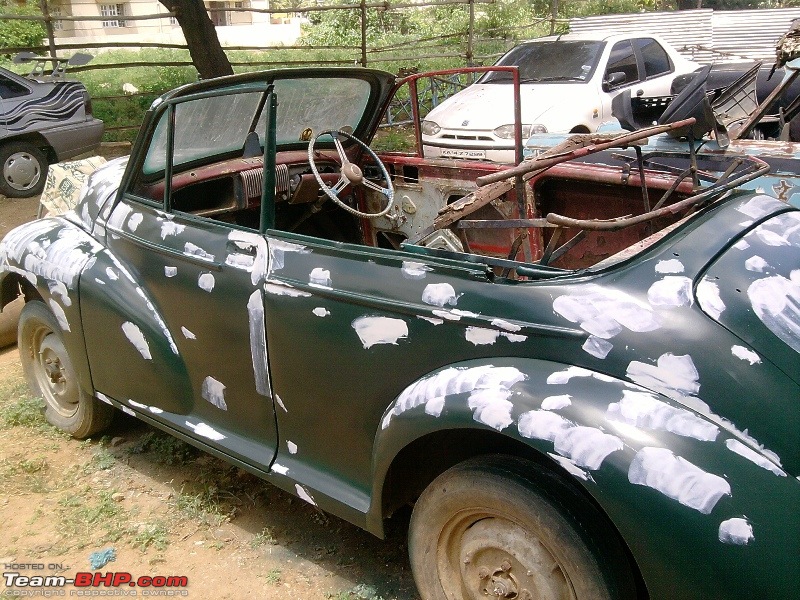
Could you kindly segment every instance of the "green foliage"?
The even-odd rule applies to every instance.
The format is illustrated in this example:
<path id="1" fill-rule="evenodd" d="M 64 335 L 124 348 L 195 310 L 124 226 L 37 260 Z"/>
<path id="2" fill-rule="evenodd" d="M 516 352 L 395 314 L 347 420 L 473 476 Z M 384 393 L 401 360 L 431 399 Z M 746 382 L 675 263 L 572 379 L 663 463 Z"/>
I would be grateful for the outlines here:
<path id="1" fill-rule="evenodd" d="M 43 22 L 23 20 L 0 19 L 0 48 L 23 47 L 32 47 L 41 46 L 46 33 Z M 7 15 L 32 15 L 41 16 L 41 11 L 37 2 L 29 1 L 19 4 L 11 0 L 0 0 L 0 14 Z"/>

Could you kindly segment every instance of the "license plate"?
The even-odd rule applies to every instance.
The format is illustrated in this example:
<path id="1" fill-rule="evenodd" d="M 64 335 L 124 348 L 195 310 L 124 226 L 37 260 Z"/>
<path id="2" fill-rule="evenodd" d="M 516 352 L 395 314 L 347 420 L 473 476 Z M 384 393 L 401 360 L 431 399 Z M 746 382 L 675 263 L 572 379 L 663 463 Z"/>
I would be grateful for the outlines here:
<path id="1" fill-rule="evenodd" d="M 441 155 L 447 157 L 470 159 L 484 159 L 486 155 L 485 150 L 456 149 L 445 148 L 441 148 Z"/>

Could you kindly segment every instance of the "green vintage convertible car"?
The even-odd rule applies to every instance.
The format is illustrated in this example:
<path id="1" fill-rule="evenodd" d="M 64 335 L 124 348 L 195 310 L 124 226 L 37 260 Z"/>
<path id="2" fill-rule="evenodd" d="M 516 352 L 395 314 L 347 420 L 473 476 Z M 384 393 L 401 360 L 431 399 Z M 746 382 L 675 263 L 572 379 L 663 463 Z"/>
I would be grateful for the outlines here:
<path id="1" fill-rule="evenodd" d="M 45 399 L 47 419 L 79 439 L 100 432 L 118 409 L 139 417 L 381 537 L 385 520 L 400 506 L 414 504 L 409 536 L 410 562 L 422 598 L 444 600 L 794 598 L 800 591 L 800 209 L 735 185 L 765 171 L 759 160 L 738 161 L 713 178 L 696 170 L 675 175 L 564 161 L 604 145 L 577 141 L 505 173 L 496 164 L 424 157 L 418 128 L 414 151 L 377 153 L 368 146 L 397 84 L 419 93 L 418 76 L 399 82 L 387 72 L 354 68 L 274 71 L 201 82 L 168 93 L 152 104 L 130 158 L 111 163 L 91 176 L 75 211 L 15 228 L 0 244 L 0 296 L 4 305 L 22 293 L 27 301 L 19 324 L 19 345 L 27 379 Z M 635 133 L 607 142 L 624 146 L 635 142 Z"/>

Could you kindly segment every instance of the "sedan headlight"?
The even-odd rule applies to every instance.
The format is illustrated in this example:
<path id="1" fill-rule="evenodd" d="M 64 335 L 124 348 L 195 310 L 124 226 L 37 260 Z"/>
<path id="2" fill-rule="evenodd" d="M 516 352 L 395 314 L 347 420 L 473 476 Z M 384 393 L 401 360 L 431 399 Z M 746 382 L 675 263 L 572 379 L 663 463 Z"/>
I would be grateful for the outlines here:
<path id="1" fill-rule="evenodd" d="M 432 136 L 437 134 L 441 131 L 441 127 L 436 123 L 432 121 L 424 120 L 421 128 L 424 135 Z"/>
<path id="2" fill-rule="evenodd" d="M 523 124 L 521 127 L 523 139 L 529 138 L 533 133 L 546 133 L 547 129 L 544 125 L 538 124 Z M 493 130 L 495 136 L 502 139 L 514 139 L 514 124 L 506 124 L 508 125 L 503 125 Z"/>

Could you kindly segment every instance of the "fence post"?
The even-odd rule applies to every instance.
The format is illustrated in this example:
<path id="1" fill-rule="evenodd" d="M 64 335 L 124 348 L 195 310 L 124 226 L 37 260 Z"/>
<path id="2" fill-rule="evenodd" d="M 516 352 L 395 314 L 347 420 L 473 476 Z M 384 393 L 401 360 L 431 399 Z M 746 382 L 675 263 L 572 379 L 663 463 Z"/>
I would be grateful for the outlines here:
<path id="1" fill-rule="evenodd" d="M 360 3 L 361 25 L 361 67 L 367 67 L 367 19 L 366 0 L 361 0 Z"/>
<path id="2" fill-rule="evenodd" d="M 556 21 L 558 16 L 558 0 L 551 0 L 551 16 L 550 33 L 552 36 L 555 32 Z"/>
<path id="3" fill-rule="evenodd" d="M 466 56 L 467 66 L 471 67 L 475 65 L 473 63 L 474 53 L 474 26 L 475 22 L 474 7 L 474 0 L 469 0 L 469 25 Z"/>
<path id="4" fill-rule="evenodd" d="M 56 53 L 56 49 L 52 21 L 49 11 L 47 0 L 40 0 L 40 5 L 42 13 L 45 19 L 45 26 L 47 34 L 50 55 L 54 57 Z"/>

